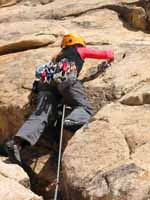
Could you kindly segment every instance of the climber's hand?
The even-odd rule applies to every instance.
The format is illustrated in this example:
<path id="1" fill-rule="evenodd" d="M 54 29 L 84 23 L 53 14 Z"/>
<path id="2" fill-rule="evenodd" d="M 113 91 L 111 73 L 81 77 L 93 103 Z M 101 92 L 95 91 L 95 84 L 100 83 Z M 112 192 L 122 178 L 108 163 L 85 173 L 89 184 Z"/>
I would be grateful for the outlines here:
<path id="1" fill-rule="evenodd" d="M 105 72 L 108 67 L 110 67 L 111 64 L 107 61 L 104 61 L 98 65 L 98 72 L 103 73 Z"/>

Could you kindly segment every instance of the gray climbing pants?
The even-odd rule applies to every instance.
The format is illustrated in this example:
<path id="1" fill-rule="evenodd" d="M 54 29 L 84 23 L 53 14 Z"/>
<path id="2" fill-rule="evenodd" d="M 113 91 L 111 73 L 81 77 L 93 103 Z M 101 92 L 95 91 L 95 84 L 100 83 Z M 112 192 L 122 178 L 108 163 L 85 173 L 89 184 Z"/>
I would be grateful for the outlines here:
<path id="1" fill-rule="evenodd" d="M 27 141 L 32 145 L 33 145 L 37 142 L 47 126 L 51 123 L 55 123 L 57 116 L 57 105 L 59 104 L 61 97 L 64 103 L 72 108 L 72 112 L 64 119 L 66 120 L 70 120 L 80 124 L 81 125 L 88 123 L 93 113 L 92 110 L 90 103 L 89 103 L 85 94 L 83 86 L 80 82 L 81 81 L 77 81 L 74 83 L 64 87 L 59 87 L 55 89 L 60 93 L 60 96 L 53 94 L 55 93 L 51 90 L 44 90 L 39 92 L 37 100 L 37 105 L 35 110 L 28 119 L 17 132 L 16 136 L 26 140 Z"/>

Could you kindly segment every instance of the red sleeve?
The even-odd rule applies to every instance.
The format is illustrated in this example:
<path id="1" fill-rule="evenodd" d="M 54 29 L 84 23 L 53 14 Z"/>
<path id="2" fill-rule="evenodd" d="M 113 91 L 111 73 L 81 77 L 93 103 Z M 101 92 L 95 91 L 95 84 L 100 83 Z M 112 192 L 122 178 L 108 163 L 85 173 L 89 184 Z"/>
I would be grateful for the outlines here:
<path id="1" fill-rule="evenodd" d="M 92 48 L 81 47 L 77 47 L 77 50 L 80 55 L 80 57 L 84 60 L 86 58 L 102 59 L 114 60 L 114 54 L 112 50 L 103 50 L 103 51 L 91 49 Z"/>

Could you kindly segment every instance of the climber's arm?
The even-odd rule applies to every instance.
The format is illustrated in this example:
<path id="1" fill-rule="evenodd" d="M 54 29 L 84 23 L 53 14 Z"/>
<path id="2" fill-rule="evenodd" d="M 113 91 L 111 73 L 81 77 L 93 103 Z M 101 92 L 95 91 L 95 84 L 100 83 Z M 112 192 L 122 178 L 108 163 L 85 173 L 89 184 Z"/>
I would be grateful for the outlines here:
<path id="1" fill-rule="evenodd" d="M 114 60 L 114 54 L 112 50 L 97 50 L 89 48 L 83 47 L 77 47 L 77 50 L 80 55 L 80 57 L 84 60 L 86 58 L 102 59 L 106 59 L 111 62 Z"/>

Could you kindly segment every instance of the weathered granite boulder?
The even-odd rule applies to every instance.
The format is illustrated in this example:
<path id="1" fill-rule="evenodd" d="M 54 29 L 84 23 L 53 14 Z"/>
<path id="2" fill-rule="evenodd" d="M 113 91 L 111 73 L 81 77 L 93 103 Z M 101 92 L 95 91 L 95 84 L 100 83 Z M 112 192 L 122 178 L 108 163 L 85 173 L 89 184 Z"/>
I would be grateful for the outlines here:
<path id="1" fill-rule="evenodd" d="M 149 3 L 147 0 L 116 0 L 110 1 L 94 0 L 90 2 L 83 0 L 61 1 L 63 0 L 0 0 L 0 68 L 0 129 L 1 143 L 14 135 L 20 126 L 28 116 L 31 111 L 28 100 L 36 66 L 47 61 L 60 50 L 60 42 L 63 34 L 71 31 L 80 33 L 85 39 L 89 47 L 100 49 L 113 49 L 115 53 L 115 61 L 105 74 L 94 80 L 84 84 L 88 95 L 93 106 L 95 112 L 99 111 L 87 129 L 81 129 L 76 134 L 69 142 L 63 158 L 64 194 L 64 198 L 72 199 L 76 199 L 133 200 L 142 200 L 149 199 L 149 161 L 148 157 L 149 147 L 149 104 L 149 83 L 150 77 L 149 73 L 150 66 L 149 55 L 150 47 L 149 27 L 150 22 Z M 48 143 L 43 143 L 34 147 L 28 152 L 26 160 L 38 177 L 34 190 L 48 199 L 53 196 L 54 188 L 50 186 L 56 176 L 56 162 L 52 159 L 53 155 L 52 144 L 47 139 Z M 80 79 L 86 76 L 94 70 L 99 62 L 98 60 L 87 60 L 81 74 Z M 24 199 L 24 195 L 22 196 L 14 197 L 15 188 L 10 196 L 9 194 L 8 199 Z M 23 178 L 15 175 L 14 181 L 22 182 Z M 30 192 L 29 199 L 39 199 L 40 197 L 34 197 Z M 5 176 L 7 170 L 1 170 Z M 4 185 L 8 181 L 3 177 Z M 10 170 L 9 177 L 13 176 Z M 105 106 L 113 101 L 115 103 Z M 2 199 L 7 199 L 3 195 Z M 6 192 L 2 193 L 6 196 Z M 9 182 L 8 187 L 10 192 Z"/>
<path id="2" fill-rule="evenodd" d="M 90 182 L 88 187 L 87 187 L 83 193 L 83 198 L 81 199 L 91 199 L 98 200 L 102 199 L 113 200 L 111 199 L 120 200 L 138 200 L 149 199 L 150 195 L 149 194 L 149 189 L 150 185 L 149 178 L 150 174 L 149 171 L 147 171 L 139 167 L 133 162 L 134 163 L 126 164 L 122 165 L 114 169 L 108 171 L 104 173 L 98 172 L 91 182 Z"/>
<path id="3" fill-rule="evenodd" d="M 43 46 L 46 46 L 55 42 L 55 37 L 53 36 L 49 36 L 37 35 L 33 36 L 35 35 L 31 36 L 33 35 L 26 37 L 22 38 L 17 41 L 13 41 L 9 43 L 10 42 L 1 41 L 0 54 L 1 55 L 5 54 L 10 53 L 32 49 Z"/>
<path id="4" fill-rule="evenodd" d="M 28 175 L 26 174 L 22 168 L 15 164 L 7 163 L 6 160 L 6 158 L 4 161 L 0 161 L 0 172 L 1 176 L 8 177 L 6 178 L 12 179 L 16 181 L 22 185 L 28 188 L 30 188 L 30 183 Z"/>
<path id="5" fill-rule="evenodd" d="M 33 200 L 42 200 L 43 198 L 33 193 L 30 189 L 30 181 L 28 176 L 26 172 L 19 166 L 18 165 L 9 163 L 9 160 L 5 159 L 7 158 L 0 157 L 0 194 L 1 192 L 0 199 L 3 200 L 5 199 L 10 200 L 28 200 L 26 199 Z"/>
<path id="6" fill-rule="evenodd" d="M 149 111 L 149 105 L 137 106 L 128 106 L 117 103 L 112 103 L 104 107 L 98 112 L 94 118 L 98 120 L 107 121 L 111 125 L 109 126 L 114 126 L 121 131 L 121 132 L 124 136 L 129 146 L 130 151 L 134 153 L 135 149 L 139 147 L 145 143 L 149 142 L 150 138 L 150 126 L 149 122 L 150 118 Z"/>
<path id="7" fill-rule="evenodd" d="M 146 83 L 141 84 L 141 85 L 136 88 L 120 99 L 120 102 L 123 104 L 133 106 L 137 105 L 137 106 L 139 105 L 150 104 L 150 87 L 148 83 L 149 83 L 149 80 L 147 80 Z"/>
<path id="8" fill-rule="evenodd" d="M 80 130 L 76 132 L 75 136 L 70 140 L 66 149 L 63 155 L 63 175 L 64 183 L 66 190 L 67 199 L 82 199 L 81 194 L 82 188 L 85 188 L 89 182 L 98 171 L 105 171 L 108 167 L 119 164 L 124 161 L 129 160 L 129 149 L 124 137 L 121 133 L 120 130 L 110 126 L 108 122 L 97 121 L 99 120 L 90 123 L 88 128 L 84 127 Z"/>
<path id="9" fill-rule="evenodd" d="M 150 170 L 149 172 L 149 139 L 150 141 L 149 132 L 150 129 L 149 124 L 149 106 L 134 106 L 134 107 L 122 105 L 118 103 L 113 103 L 103 107 L 94 117 L 94 121 L 89 124 L 88 128 L 85 127 L 76 133 L 68 144 L 63 156 L 63 172 L 64 184 L 66 199 L 90 199 L 92 198 L 97 200 L 102 198 L 112 200 L 112 199 L 123 200 L 129 199 L 136 200 L 136 199 L 141 200 L 150 198 L 149 193 L 150 184 L 149 179 Z"/>
<path id="10" fill-rule="evenodd" d="M 0 184 L 1 188 L 0 190 L 1 194 L 0 199 L 2 200 L 6 199 L 7 200 L 28 200 L 26 199 L 33 200 L 42 200 L 42 197 L 40 197 L 32 192 L 28 189 L 27 189 L 17 182 L 12 179 L 7 178 L 3 176 L 0 176 Z"/>

